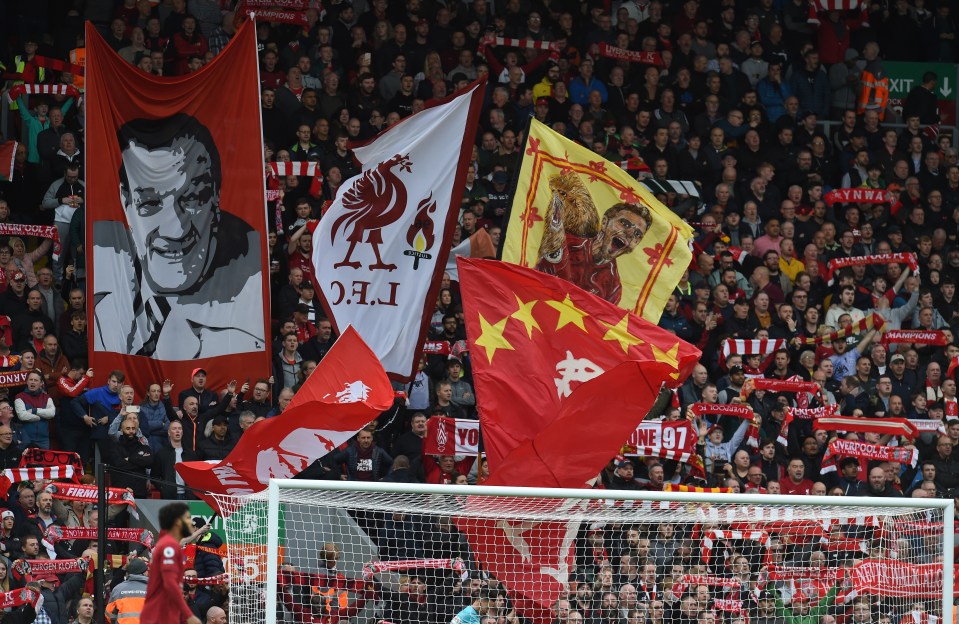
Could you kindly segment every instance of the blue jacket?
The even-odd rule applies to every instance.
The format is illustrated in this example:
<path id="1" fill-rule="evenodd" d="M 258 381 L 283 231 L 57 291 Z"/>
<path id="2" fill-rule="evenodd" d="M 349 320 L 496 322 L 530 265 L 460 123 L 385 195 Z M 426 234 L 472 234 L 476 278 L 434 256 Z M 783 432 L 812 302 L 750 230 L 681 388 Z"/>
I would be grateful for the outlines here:
<path id="1" fill-rule="evenodd" d="M 605 85 L 593 76 L 589 84 L 585 84 L 581 76 L 578 76 L 569 83 L 569 96 L 572 101 L 585 107 L 588 105 L 589 95 L 593 90 L 600 91 L 602 103 L 606 103 L 608 98 L 608 92 Z"/>
<path id="2" fill-rule="evenodd" d="M 74 414 L 80 422 L 81 426 L 87 426 L 82 422 L 83 416 L 87 413 L 97 421 L 104 416 L 108 416 L 111 420 L 116 415 L 120 401 L 118 392 L 111 392 L 108 385 L 98 387 L 88 390 L 70 404 Z M 106 425 L 96 424 L 91 431 L 91 440 L 106 439 L 108 435 L 109 420 Z"/>
<path id="3" fill-rule="evenodd" d="M 769 122 L 774 124 L 785 112 L 785 99 L 793 95 L 792 89 L 786 82 L 774 83 L 767 78 L 763 78 L 757 84 L 757 94 L 766 111 Z"/>

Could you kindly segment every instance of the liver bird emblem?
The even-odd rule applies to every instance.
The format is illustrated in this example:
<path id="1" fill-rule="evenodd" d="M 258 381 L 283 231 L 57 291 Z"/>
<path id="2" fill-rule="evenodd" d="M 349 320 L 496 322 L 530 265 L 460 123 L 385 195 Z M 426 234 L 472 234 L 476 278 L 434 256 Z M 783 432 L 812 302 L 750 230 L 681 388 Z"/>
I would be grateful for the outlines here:
<path id="1" fill-rule="evenodd" d="M 371 270 L 396 270 L 396 265 L 382 261 L 380 246 L 383 242 L 381 229 L 399 220 L 405 212 L 407 203 L 407 188 L 394 169 L 411 172 L 412 164 L 408 155 L 399 154 L 362 173 L 356 183 L 344 193 L 342 203 L 346 212 L 334 221 L 331 231 L 331 242 L 335 242 L 339 229 L 345 228 L 349 246 L 343 259 L 335 264 L 334 268 L 345 267 L 360 268 L 361 263 L 351 258 L 358 244 L 365 243 L 372 247 L 376 262 L 367 266 Z"/>

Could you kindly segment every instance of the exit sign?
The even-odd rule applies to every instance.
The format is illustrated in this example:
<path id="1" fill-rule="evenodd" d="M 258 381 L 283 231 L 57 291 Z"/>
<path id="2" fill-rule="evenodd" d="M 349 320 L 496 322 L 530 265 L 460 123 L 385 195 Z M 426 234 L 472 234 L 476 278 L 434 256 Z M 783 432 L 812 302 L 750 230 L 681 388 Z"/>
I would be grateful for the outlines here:
<path id="1" fill-rule="evenodd" d="M 913 88 L 922 84 L 922 75 L 928 71 L 934 71 L 938 76 L 938 83 L 935 92 L 939 105 L 939 110 L 944 116 L 943 122 L 948 125 L 955 125 L 957 118 L 957 92 L 959 88 L 957 84 L 957 64 L 940 63 L 896 62 L 884 61 L 883 65 L 889 77 L 890 96 L 890 105 L 900 113 L 907 96 Z"/>

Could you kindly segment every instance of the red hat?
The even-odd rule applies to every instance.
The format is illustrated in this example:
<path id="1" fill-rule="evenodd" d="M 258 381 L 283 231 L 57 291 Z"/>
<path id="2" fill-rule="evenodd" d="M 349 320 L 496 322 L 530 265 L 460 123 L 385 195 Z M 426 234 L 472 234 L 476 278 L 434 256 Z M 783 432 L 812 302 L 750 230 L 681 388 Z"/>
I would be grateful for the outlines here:
<path id="1" fill-rule="evenodd" d="M 194 369 L 193 370 L 191 374 L 191 378 L 196 376 L 197 374 L 202 373 L 206 375 L 207 371 L 203 368 L 199 367 Z"/>
<path id="2" fill-rule="evenodd" d="M 549 98 L 545 97 L 540 97 L 536 99 L 535 104 L 538 105 L 542 104 L 547 105 L 549 104 Z"/>
<path id="3" fill-rule="evenodd" d="M 707 432 L 707 436 L 711 435 L 712 432 L 716 430 L 721 428 L 719 424 L 714 424 L 708 428 Z"/>
<path id="4" fill-rule="evenodd" d="M 793 595 L 792 599 L 793 603 L 802 601 L 805 602 L 811 602 L 811 598 L 800 589 L 798 589 Z"/>

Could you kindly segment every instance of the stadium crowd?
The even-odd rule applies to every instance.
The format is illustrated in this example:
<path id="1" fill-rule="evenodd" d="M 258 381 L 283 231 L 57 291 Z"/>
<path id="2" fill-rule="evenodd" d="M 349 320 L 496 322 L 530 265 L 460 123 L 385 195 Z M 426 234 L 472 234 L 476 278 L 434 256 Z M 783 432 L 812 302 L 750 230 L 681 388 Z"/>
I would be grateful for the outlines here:
<path id="1" fill-rule="evenodd" d="M 274 363 L 271 377 L 225 388 L 206 388 L 206 371 L 140 388 L 124 385 L 124 372 L 88 369 L 83 168 L 98 165 L 84 151 L 85 104 L 69 94 L 5 96 L 19 83 L 84 86 L 82 76 L 40 58 L 83 64 L 83 20 L 93 21 L 119 55 L 145 72 L 175 76 L 198 70 L 224 48 L 235 29 L 235 3 L 228 0 L 4 2 L 0 47 L 7 123 L 0 138 L 19 140 L 10 179 L 0 178 L 0 229 L 21 224 L 56 226 L 63 249 L 55 260 L 51 240 L 5 234 L 0 242 L 0 373 L 30 371 L 0 390 L 0 468 L 17 468 L 28 447 L 76 452 L 89 470 L 95 452 L 118 469 L 112 483 L 140 498 L 193 499 L 173 468 L 178 461 L 225 458 L 251 423 L 280 414 L 336 339 L 311 283 L 311 236 L 305 226 L 358 170 L 349 148 L 486 74 L 490 80 L 453 243 L 485 228 L 497 246 L 506 225 L 530 116 L 616 164 L 642 158 L 644 178 L 695 181 L 700 198 L 665 192 L 660 198 L 696 228 L 694 262 L 667 305 L 659 324 L 702 349 L 704 357 L 664 417 L 693 419 L 703 471 L 673 460 L 616 457 L 601 474 L 606 488 L 662 490 L 668 482 L 759 493 L 959 497 L 959 414 L 956 401 L 959 258 L 959 167 L 953 129 L 941 124 L 936 89 L 947 77 L 929 71 L 894 111 L 883 61 L 959 62 L 955 6 L 947 0 L 872 0 L 863 11 L 821 11 L 814 23 L 806 0 L 499 1 L 363 0 L 309 4 L 305 26 L 258 23 L 264 162 L 317 161 L 323 178 L 279 177 L 268 210 Z M 688 526 L 591 527 L 578 540 L 573 593 L 553 605 L 556 624 L 733 623 L 796 624 L 899 622 L 904 615 L 936 610 L 932 601 L 893 608 L 863 597 L 837 602 L 837 589 L 815 577 L 781 582 L 759 592 L 761 560 L 736 539 L 723 542 L 728 554 L 705 566 Z M 428 417 L 477 418 L 458 288 L 446 278 L 431 321 L 430 340 L 448 342 L 453 356 L 426 355 L 405 399 L 345 447 L 309 466 L 303 478 L 481 484 L 489 473 L 484 460 L 422 455 Z M 409 574 L 395 590 L 356 588 L 337 575 L 338 546 L 324 547 L 327 593 L 306 593 L 288 622 L 343 622 L 363 607 L 331 591 L 357 590 L 359 600 L 380 599 L 388 622 L 491 624 L 518 619 L 494 581 L 479 573 L 461 537 L 448 525 L 420 544 L 409 527 L 383 522 L 370 535 L 384 558 L 461 557 L 472 567 L 468 582 L 434 573 Z M 29 585 L 44 595 L 43 607 L 21 606 L 1 614 L 3 622 L 92 622 L 93 604 L 84 569 L 58 575 L 15 573 L 14 561 L 92 557 L 91 539 L 45 542 L 50 526 L 95 527 L 98 510 L 85 501 L 54 498 L 44 481 L 22 481 L 10 487 L 0 523 L 0 589 Z M 788 408 L 812 409 L 835 403 L 840 415 L 940 421 L 941 426 L 909 438 L 872 432 L 845 434 L 851 440 L 918 450 L 915 465 L 841 457 L 834 472 L 821 473 L 828 443 L 838 435 L 798 418 L 784 429 Z M 113 577 L 111 604 L 120 622 L 134 622 L 146 585 L 146 565 L 133 556 Z M 834 567 L 857 554 L 828 552 L 807 541 L 775 538 L 768 552 L 778 562 Z M 226 585 L 186 581 L 183 590 L 195 614 L 208 623 L 225 622 Z M 189 577 L 214 578 L 224 571 L 217 535 L 198 525 Z M 816 392 L 740 391 L 756 377 L 785 380 L 796 377 L 819 385 Z M 692 414 L 688 407 L 699 402 L 749 405 L 753 420 Z M 883 191 L 880 203 L 829 202 L 829 191 L 855 188 Z M 707 583 L 679 591 L 682 575 L 711 573 L 743 581 L 717 590 Z M 883 333 L 901 328 L 937 332 L 936 344 L 883 341 Z M 727 339 L 767 341 L 776 348 L 760 354 L 721 348 Z M 839 264 L 836 259 L 915 253 L 915 261 Z M 135 523 L 125 505 L 110 505 L 109 526 L 119 529 Z M 289 607 L 305 577 L 284 573 Z M 126 556 L 130 544 L 110 541 L 109 553 Z M 717 608 L 735 598 L 747 607 L 741 612 Z"/>

